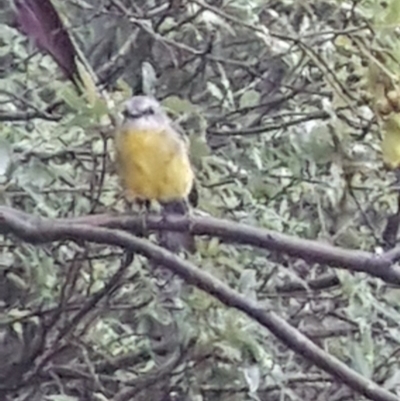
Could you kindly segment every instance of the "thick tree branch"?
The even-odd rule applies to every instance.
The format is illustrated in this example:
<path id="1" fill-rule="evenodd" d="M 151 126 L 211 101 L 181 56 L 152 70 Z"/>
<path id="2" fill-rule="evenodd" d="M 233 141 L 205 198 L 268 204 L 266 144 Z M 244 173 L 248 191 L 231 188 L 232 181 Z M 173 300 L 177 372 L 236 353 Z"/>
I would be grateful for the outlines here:
<path id="1" fill-rule="evenodd" d="M 224 241 L 240 244 L 253 246 L 277 252 L 305 260 L 311 263 L 319 263 L 338 268 L 346 269 L 352 271 L 363 272 L 392 284 L 400 285 L 400 269 L 393 264 L 400 259 L 400 246 L 380 255 L 370 252 L 346 249 L 334 246 L 314 240 L 303 239 L 269 230 L 230 221 L 209 217 L 201 217 L 193 216 L 189 217 L 175 216 L 163 217 L 156 215 L 149 215 L 146 220 L 146 229 L 153 230 L 162 230 L 181 231 L 188 230 L 195 235 L 204 235 L 217 237 Z M 135 233 L 143 233 L 143 217 L 130 216 L 90 215 L 83 217 L 54 220 L 58 222 L 68 224 L 87 224 L 93 226 L 99 226 L 111 228 L 119 228 Z M 28 223 L 33 217 L 27 214 L 5 207 L 0 207 L 0 218 L 11 223 L 10 218 L 15 217 Z M 13 226 L 2 225 L 0 219 L 0 232 L 14 232 Z M 33 238 L 24 238 L 29 241 L 35 240 L 36 235 L 43 235 L 37 232 Z"/>
<path id="2" fill-rule="evenodd" d="M 233 290 L 221 281 L 190 263 L 167 251 L 145 240 L 119 230 L 93 226 L 59 220 L 33 218 L 26 214 L 8 208 L 0 207 L 0 233 L 11 233 L 27 241 L 38 243 L 57 241 L 61 240 L 86 241 L 117 246 L 142 255 L 170 269 L 191 284 L 214 296 L 224 304 L 242 311 L 269 330 L 290 348 L 300 354 L 356 391 L 373 400 L 380 401 L 398 401 L 399 399 L 393 394 L 357 373 L 341 362 L 321 349 L 305 336 L 273 312 Z M 260 239 L 271 243 L 270 233 L 261 230 L 208 218 L 206 219 L 192 219 L 192 231 L 200 234 L 211 234 L 234 240 L 247 238 L 248 243 L 255 245 L 262 246 Z M 320 262 L 326 256 L 328 247 L 324 246 L 320 249 L 312 249 Z M 353 251 L 369 266 L 373 257 L 367 253 Z M 273 242 L 282 250 L 287 248 L 282 239 L 289 240 L 285 237 L 277 238 Z M 176 220 L 175 229 L 188 224 L 187 220 Z M 298 256 L 299 244 L 306 245 L 299 240 L 298 245 L 291 243 Z M 342 256 L 351 251 L 338 250 L 332 247 Z M 133 223 L 128 219 L 119 219 L 120 222 Z M 215 231 L 210 233 L 210 222 Z M 110 219 L 108 225 L 113 221 L 116 225 L 117 220 Z M 308 246 L 311 246 L 312 241 L 307 241 Z M 103 216 L 103 225 L 107 219 Z M 317 243 L 312 243 L 315 248 Z M 228 230 L 234 228 L 233 232 Z"/>
<path id="3" fill-rule="evenodd" d="M 204 235 L 217 237 L 225 241 L 239 244 L 255 246 L 305 260 L 311 263 L 318 263 L 353 271 L 363 272 L 392 284 L 400 284 L 400 269 L 393 264 L 400 259 L 400 246 L 380 255 L 371 252 L 352 250 L 334 246 L 314 240 L 303 239 L 269 230 L 250 226 L 245 224 L 209 217 L 190 217 L 174 216 L 162 217 L 158 215 L 148 215 L 146 219 L 146 229 L 151 230 L 189 231 L 195 235 Z M 92 215 L 83 217 L 59 219 L 57 220 L 38 218 L 11 208 L 0 206 L 0 233 L 13 233 L 30 242 L 40 241 L 40 236 L 47 234 L 41 230 L 34 229 L 34 233 L 28 231 L 17 233 L 21 228 L 18 223 L 33 223 L 35 228 L 39 224 L 83 224 L 113 228 L 118 228 L 135 233 L 143 233 L 143 216 L 126 216 Z"/>

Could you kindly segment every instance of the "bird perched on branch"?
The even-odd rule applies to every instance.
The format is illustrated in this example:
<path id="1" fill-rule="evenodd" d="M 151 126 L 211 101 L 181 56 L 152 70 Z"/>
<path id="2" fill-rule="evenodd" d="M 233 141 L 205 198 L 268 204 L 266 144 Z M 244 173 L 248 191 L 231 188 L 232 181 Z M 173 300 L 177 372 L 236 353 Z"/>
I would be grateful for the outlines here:
<path id="1" fill-rule="evenodd" d="M 182 136 L 175 128 L 157 100 L 148 96 L 135 96 L 126 102 L 124 113 L 124 123 L 117 129 L 115 139 L 117 159 L 117 169 L 128 199 L 144 201 L 158 201 L 162 206 L 162 214 L 185 214 L 189 211 L 187 199 L 193 187 L 194 175 L 189 157 L 188 147 Z M 179 232 L 166 232 L 161 234 L 160 241 L 163 246 L 172 251 L 176 252 L 184 249 L 192 251 L 194 247 L 193 237 L 189 233 Z"/>
<path id="2" fill-rule="evenodd" d="M 189 212 L 188 197 L 193 186 L 194 175 L 189 158 L 188 149 L 183 138 L 175 128 L 157 100 L 148 96 L 135 96 L 126 102 L 123 123 L 117 128 L 115 138 L 117 168 L 127 199 L 135 201 L 156 201 L 161 204 L 163 217 L 172 214 L 185 214 Z M 153 275 L 156 281 L 159 301 L 164 308 L 180 309 L 181 279 L 161 265 L 152 265 Z M 158 241 L 160 245 L 175 253 L 185 250 L 193 253 L 195 249 L 193 236 L 188 232 L 178 232 L 160 231 L 158 235 Z M 164 310 L 160 316 L 167 317 Z"/>
<path id="3" fill-rule="evenodd" d="M 163 204 L 163 213 L 184 214 L 188 212 L 187 198 L 193 186 L 194 177 L 185 142 L 155 99 L 147 96 L 135 96 L 126 103 L 124 123 L 117 129 L 116 144 L 119 174 L 129 199 L 155 200 Z M 78 90 L 82 88 L 90 89 L 93 84 L 79 62 L 79 52 L 52 3 L 50 0 L 14 0 L 16 18 L 20 29 L 55 60 L 67 78 L 73 82 Z M 160 234 L 160 244 L 172 251 L 178 251 L 182 249 L 192 250 L 194 246 L 193 238 L 187 233 L 165 233 Z"/>

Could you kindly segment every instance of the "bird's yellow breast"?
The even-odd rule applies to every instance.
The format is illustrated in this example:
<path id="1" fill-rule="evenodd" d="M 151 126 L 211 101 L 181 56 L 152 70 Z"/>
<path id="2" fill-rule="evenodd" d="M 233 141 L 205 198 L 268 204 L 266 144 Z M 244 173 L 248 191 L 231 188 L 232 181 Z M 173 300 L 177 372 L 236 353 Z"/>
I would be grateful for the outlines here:
<path id="1" fill-rule="evenodd" d="M 116 142 L 117 161 L 119 174 L 128 197 L 142 199 L 164 201 L 186 198 L 191 190 L 193 179 L 193 173 L 186 148 L 183 142 L 175 132 L 167 129 L 155 131 L 143 130 L 138 131 L 128 128 L 123 128 L 117 133 Z"/>

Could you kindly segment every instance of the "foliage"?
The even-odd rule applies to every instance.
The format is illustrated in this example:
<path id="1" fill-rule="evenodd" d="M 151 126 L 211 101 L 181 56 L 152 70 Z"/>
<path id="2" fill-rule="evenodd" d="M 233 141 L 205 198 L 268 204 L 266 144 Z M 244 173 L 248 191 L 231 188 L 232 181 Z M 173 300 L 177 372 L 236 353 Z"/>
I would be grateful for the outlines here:
<path id="1" fill-rule="evenodd" d="M 199 188 L 199 211 L 207 214 L 354 249 L 378 251 L 387 245 L 381 237 L 388 215 L 396 212 L 397 195 L 392 174 L 384 168 L 380 146 L 382 122 L 375 106 L 380 99 L 372 78 L 378 49 L 387 56 L 379 65 L 397 82 L 399 53 L 398 28 L 400 13 L 398 0 L 381 3 L 374 1 L 219 1 L 105 1 L 59 0 L 54 2 L 100 82 L 105 83 L 115 111 L 130 94 L 156 77 L 156 94 L 188 134 Z M 171 360 L 169 333 L 152 330 L 152 321 L 158 308 L 147 261 L 136 256 L 127 276 L 81 319 L 73 319 L 119 268 L 124 254 L 118 249 L 86 244 L 28 245 L 6 237 L 0 247 L 0 285 L 2 334 L 0 352 L 8 362 L 0 370 L 0 392 L 21 400 L 28 396 L 58 400 L 110 399 L 124 386 L 138 388 L 134 399 L 248 399 L 312 399 L 333 397 L 341 390 L 350 398 L 351 390 L 307 364 L 306 360 L 283 347 L 274 337 L 238 311 L 226 307 L 199 289 L 186 289 L 181 327 L 184 358 L 168 369 L 161 368 Z M 1 203 L 46 217 L 79 216 L 96 213 L 122 213 L 126 209 L 114 169 L 112 141 L 105 104 L 79 97 L 52 60 L 41 53 L 11 24 L 12 10 L 4 6 L 0 15 L 0 153 Z M 279 314 L 329 352 L 390 390 L 398 387 L 397 347 L 399 332 L 398 290 L 363 274 L 313 265 L 275 253 L 221 243 L 217 238 L 198 238 L 193 262 Z M 29 367 L 21 376 L 15 364 L 23 358 Z"/>

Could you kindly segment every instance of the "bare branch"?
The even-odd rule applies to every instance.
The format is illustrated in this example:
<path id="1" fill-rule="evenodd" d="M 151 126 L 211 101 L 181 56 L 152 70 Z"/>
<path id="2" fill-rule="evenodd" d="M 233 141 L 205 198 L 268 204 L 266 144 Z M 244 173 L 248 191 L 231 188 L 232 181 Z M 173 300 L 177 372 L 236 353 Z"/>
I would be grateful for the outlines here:
<path id="1" fill-rule="evenodd" d="M 258 247 L 305 260 L 311 263 L 318 263 L 352 271 L 363 272 L 392 284 L 400 284 L 400 269 L 393 264 L 400 258 L 400 246 L 380 255 L 370 252 L 341 248 L 314 240 L 303 239 L 269 230 L 217 218 L 193 216 L 189 217 L 175 216 L 162 217 L 157 215 L 149 215 L 146 219 L 146 229 L 153 230 L 189 231 L 194 235 L 214 236 L 228 242 Z M 143 233 L 143 217 L 127 216 L 91 215 L 85 217 L 51 220 L 40 219 L 41 222 L 51 222 L 47 224 L 87 224 L 91 226 L 98 226 L 123 229 L 130 232 Z M 6 207 L 0 207 L 0 233 L 13 233 L 28 241 L 38 242 L 42 236 L 47 234 L 34 226 L 29 230 L 20 230 L 19 223 L 25 224 L 35 218 L 28 214 Z M 17 219 L 14 226 L 14 217 Z"/>

